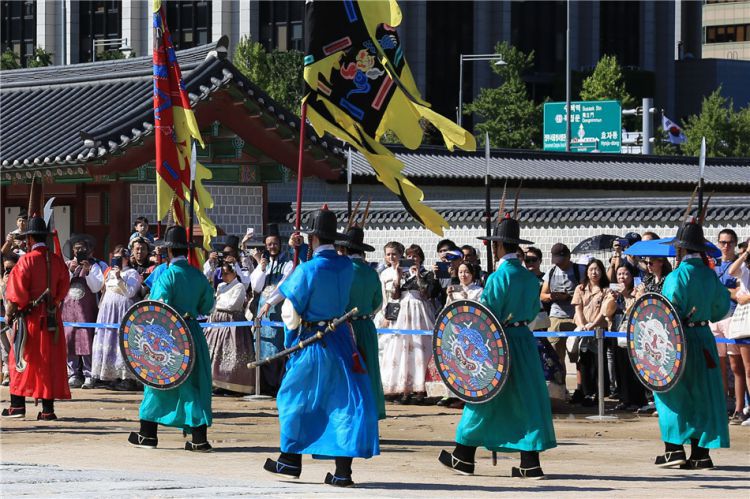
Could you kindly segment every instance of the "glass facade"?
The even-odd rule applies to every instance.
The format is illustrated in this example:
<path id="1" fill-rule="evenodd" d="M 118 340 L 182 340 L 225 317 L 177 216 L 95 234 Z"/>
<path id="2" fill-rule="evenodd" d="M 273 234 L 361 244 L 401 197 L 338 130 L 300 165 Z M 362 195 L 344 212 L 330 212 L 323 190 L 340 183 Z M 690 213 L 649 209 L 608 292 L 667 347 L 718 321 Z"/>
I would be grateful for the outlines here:
<path id="1" fill-rule="evenodd" d="M 268 50 L 278 49 L 282 51 L 293 50 L 304 51 L 303 29 L 304 1 L 259 1 L 259 8 L 260 42 Z"/>
<path id="2" fill-rule="evenodd" d="M 115 39 L 121 38 L 121 23 L 122 1 L 82 1 L 78 3 L 79 13 L 79 57 L 78 62 L 89 62 L 93 60 L 92 52 L 94 40 Z M 109 45 L 96 45 L 97 58 L 104 52 L 119 49 L 120 43 L 115 42 Z"/>
<path id="3" fill-rule="evenodd" d="M 193 1 L 171 0 L 166 2 L 167 23 L 176 49 L 185 49 L 209 43 L 211 39 L 211 1 Z"/>
<path id="4" fill-rule="evenodd" d="M 705 44 L 735 42 L 743 42 L 750 41 L 750 24 L 735 24 L 737 25 L 714 26 L 705 27 Z"/>
<path id="5" fill-rule="evenodd" d="M 33 55 L 35 46 L 36 28 L 36 7 L 34 1 L 17 1 L 7 0 L 0 3 L 0 24 L 2 51 L 11 50 L 19 56 L 21 64 L 26 67 L 28 58 Z"/>

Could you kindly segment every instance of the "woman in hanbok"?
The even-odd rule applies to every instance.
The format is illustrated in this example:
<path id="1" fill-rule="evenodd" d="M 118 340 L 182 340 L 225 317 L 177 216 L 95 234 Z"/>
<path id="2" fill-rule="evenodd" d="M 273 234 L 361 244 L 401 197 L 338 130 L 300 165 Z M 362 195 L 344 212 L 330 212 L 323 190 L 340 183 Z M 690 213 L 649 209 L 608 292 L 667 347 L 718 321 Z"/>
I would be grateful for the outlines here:
<path id="1" fill-rule="evenodd" d="M 382 355 L 380 359 L 384 393 L 396 397 L 396 401 L 401 404 L 422 403 L 426 396 L 426 384 L 427 366 L 432 356 L 432 335 L 403 334 L 405 335 L 382 335 L 381 340 Z M 404 330 L 433 330 L 435 311 L 432 300 L 439 290 L 439 285 L 432 273 L 423 268 L 424 254 L 419 245 L 411 245 L 406 251 L 407 258 L 412 260 L 412 266 L 402 274 L 398 268 L 391 267 L 382 273 L 394 268 L 391 273 L 395 275 L 392 286 L 393 291 L 391 300 L 397 299 L 399 304 L 398 315 L 391 322 L 390 328 Z M 432 381 L 440 382 L 440 377 L 433 377 Z"/>
<path id="2" fill-rule="evenodd" d="M 252 334 L 250 327 L 244 326 L 224 326 L 213 328 L 206 328 L 205 333 L 211 359 L 211 368 L 215 395 L 230 392 L 240 394 L 249 394 L 254 392 L 255 371 L 247 368 L 247 363 L 255 359 Z M 246 293 L 244 286 L 238 279 L 233 266 L 225 263 L 221 268 L 221 282 L 218 286 L 215 296 L 215 305 L 209 322 L 235 322 L 244 321 L 244 308 Z"/>
<path id="3" fill-rule="evenodd" d="M 114 250 L 110 268 L 105 272 L 102 298 L 100 302 L 97 323 L 106 323 L 119 324 L 127 311 L 135 302 L 135 298 L 141 290 L 141 279 L 137 271 L 129 266 L 130 251 L 122 245 L 118 245 Z M 120 352 L 117 329 L 103 328 L 96 328 L 92 349 L 92 376 L 95 385 L 103 383 L 118 391 L 134 391 L 138 389 L 138 385 L 134 377 L 127 369 L 125 360 Z"/>

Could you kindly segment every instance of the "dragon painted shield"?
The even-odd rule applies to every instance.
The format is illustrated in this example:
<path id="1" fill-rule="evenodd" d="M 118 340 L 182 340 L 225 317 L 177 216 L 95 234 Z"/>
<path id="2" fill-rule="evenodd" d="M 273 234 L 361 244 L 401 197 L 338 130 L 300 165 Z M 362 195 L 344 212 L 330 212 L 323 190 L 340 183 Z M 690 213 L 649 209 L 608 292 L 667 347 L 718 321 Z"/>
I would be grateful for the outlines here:
<path id="1" fill-rule="evenodd" d="M 676 311 L 671 303 L 662 295 L 655 293 L 647 293 L 637 300 L 628 316 L 627 331 L 628 352 L 631 363 L 638 379 L 649 389 L 659 392 L 668 391 L 679 381 L 685 366 L 686 341 L 682 326 Z"/>
<path id="2" fill-rule="evenodd" d="M 120 348 L 129 370 L 143 383 L 158 389 L 169 389 L 180 385 L 190 375 L 194 362 L 194 352 L 193 339 L 187 324 L 173 308 L 161 302 L 146 300 L 137 303 L 126 313 L 119 329 L 119 338 Z"/>
<path id="3" fill-rule="evenodd" d="M 433 350 L 435 363 L 444 382 L 455 395 L 466 402 L 479 403 L 490 401 L 501 389 L 507 378 L 510 360 L 505 334 L 500 324 L 489 309 L 477 302 L 469 300 L 462 300 L 453 303 L 443 309 L 437 319 L 433 334 Z"/>

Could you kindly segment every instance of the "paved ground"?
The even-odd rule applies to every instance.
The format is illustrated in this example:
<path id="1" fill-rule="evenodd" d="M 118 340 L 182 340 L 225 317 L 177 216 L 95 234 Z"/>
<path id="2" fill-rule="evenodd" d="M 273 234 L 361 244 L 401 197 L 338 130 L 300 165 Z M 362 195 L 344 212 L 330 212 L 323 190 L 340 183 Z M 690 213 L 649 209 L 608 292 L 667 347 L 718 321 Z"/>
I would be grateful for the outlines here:
<path id="1" fill-rule="evenodd" d="M 543 454 L 543 464 L 548 480 L 528 483 L 509 478 L 510 468 L 516 461 L 516 455 L 500 456 L 494 468 L 488 451 L 478 452 L 477 475 L 470 477 L 455 475 L 438 465 L 436 458 L 440 448 L 450 448 L 460 411 L 436 407 L 388 406 L 389 418 L 381 423 L 382 455 L 368 461 L 356 460 L 353 468 L 357 488 L 341 490 L 320 484 L 333 463 L 305 458 L 301 480 L 281 481 L 261 470 L 262 462 L 277 453 L 278 429 L 274 402 L 250 402 L 224 397 L 214 399 L 215 421 L 208 435 L 217 452 L 195 455 L 182 450 L 184 442 L 180 431 L 161 429 L 159 450 L 132 449 L 126 442 L 127 432 L 137 428 L 137 409 L 141 395 L 74 390 L 74 401 L 58 404 L 59 421 L 53 423 L 31 420 L 3 420 L 0 435 L 0 479 L 2 497 L 177 497 L 238 496 L 395 497 L 478 497 L 530 493 L 538 496 L 707 497 L 750 497 L 750 428 L 731 426 L 732 448 L 713 452 L 718 469 L 702 472 L 656 469 L 650 464 L 660 448 L 656 418 L 624 416 L 616 422 L 593 422 L 579 415 L 557 414 L 555 424 L 559 446 Z M 4 405 L 8 399 L 7 387 L 0 392 Z M 28 406 L 29 416 L 35 416 L 38 409 Z"/>

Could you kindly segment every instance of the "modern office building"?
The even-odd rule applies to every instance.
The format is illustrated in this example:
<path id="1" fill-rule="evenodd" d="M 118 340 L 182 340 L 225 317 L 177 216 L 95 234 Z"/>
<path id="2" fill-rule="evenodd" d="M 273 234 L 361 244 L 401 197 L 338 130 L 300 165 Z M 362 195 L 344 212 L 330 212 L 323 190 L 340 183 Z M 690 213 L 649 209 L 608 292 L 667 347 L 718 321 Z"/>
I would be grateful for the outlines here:
<path id="1" fill-rule="evenodd" d="M 739 60 L 750 60 L 750 1 L 732 0 L 706 0 L 702 13 L 703 40 L 702 49 L 702 58 L 730 59 Z"/>

